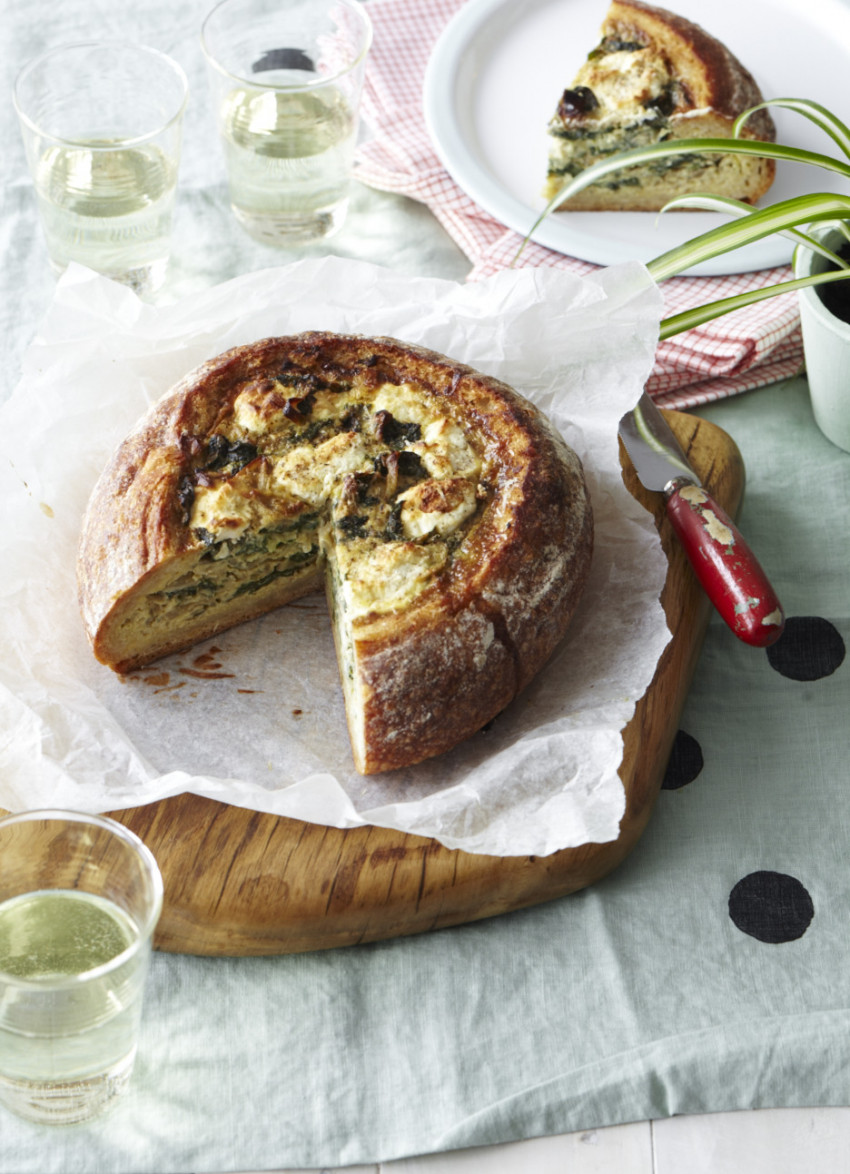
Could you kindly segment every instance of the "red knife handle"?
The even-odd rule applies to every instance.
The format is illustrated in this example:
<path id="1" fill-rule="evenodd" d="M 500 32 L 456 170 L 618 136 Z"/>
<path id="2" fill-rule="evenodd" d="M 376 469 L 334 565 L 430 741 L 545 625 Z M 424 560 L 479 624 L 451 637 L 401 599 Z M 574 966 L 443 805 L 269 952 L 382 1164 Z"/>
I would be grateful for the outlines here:
<path id="1" fill-rule="evenodd" d="M 731 519 L 704 489 L 692 483 L 677 481 L 668 490 L 666 506 L 667 514 L 699 580 L 716 609 L 735 635 L 747 644 L 763 647 L 773 644 L 782 633 L 785 621 L 783 609 L 764 571 Z"/>

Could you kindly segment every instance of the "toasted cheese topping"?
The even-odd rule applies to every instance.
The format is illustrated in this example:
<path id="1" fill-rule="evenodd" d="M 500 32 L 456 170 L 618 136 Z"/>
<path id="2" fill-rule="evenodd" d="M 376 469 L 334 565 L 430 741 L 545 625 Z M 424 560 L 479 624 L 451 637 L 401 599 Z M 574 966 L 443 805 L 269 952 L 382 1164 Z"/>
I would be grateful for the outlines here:
<path id="1" fill-rule="evenodd" d="M 417 484 L 399 495 L 397 500 L 403 503 L 400 517 L 407 538 L 422 538 L 434 533 L 444 537 L 450 534 L 475 512 L 477 505 L 475 485 L 463 478 L 448 477 L 443 480 L 430 480 Z"/>
<path id="2" fill-rule="evenodd" d="M 300 413 L 298 401 L 303 401 L 305 392 L 293 387 L 287 387 L 273 380 L 264 379 L 253 381 L 244 388 L 235 399 L 233 407 L 233 424 L 236 429 L 248 435 L 266 436 L 271 433 L 285 431 Z M 314 420 L 333 417 L 338 407 L 338 397 L 331 391 L 313 392 L 310 407 L 310 418 Z"/>
<path id="3" fill-rule="evenodd" d="M 481 469 L 481 461 L 467 441 L 462 430 L 442 415 L 433 420 L 424 428 L 422 441 L 411 444 L 411 451 L 417 453 L 430 474 L 435 477 L 444 477 L 456 474 L 468 477 L 478 477 Z"/>
<path id="4" fill-rule="evenodd" d="M 372 402 L 374 412 L 390 411 L 397 420 L 406 423 L 416 423 L 424 427 L 430 421 L 438 417 L 440 413 L 421 390 L 410 384 L 383 384 L 376 390 Z"/>
<path id="5" fill-rule="evenodd" d="M 259 460 L 229 477 L 222 477 L 212 474 L 205 479 L 207 483 L 196 487 L 191 516 L 191 527 L 222 539 L 233 540 L 240 537 L 248 530 L 271 526 L 280 522 L 283 503 L 273 494 L 269 476 L 270 468 L 266 460 Z M 298 503 L 292 502 L 288 512 L 293 515 L 299 511 Z"/>
<path id="6" fill-rule="evenodd" d="M 209 488 L 197 499 L 192 514 L 192 524 L 194 529 L 200 529 L 231 539 L 240 537 L 250 526 L 259 524 L 255 501 L 240 494 L 232 483 L 226 482 Z"/>
<path id="7" fill-rule="evenodd" d="M 325 503 L 333 490 L 347 473 L 370 470 L 373 460 L 363 436 L 353 432 L 343 432 L 321 443 L 314 445 L 304 444 L 292 449 L 275 463 L 274 481 L 277 493 L 308 501 L 317 506 Z"/>
<path id="8" fill-rule="evenodd" d="M 403 608 L 411 603 L 429 584 L 448 562 L 448 548 L 442 543 L 423 544 L 409 541 L 373 545 L 367 549 L 353 545 L 339 545 L 334 553 L 338 563 L 339 593 L 345 611 L 352 618 L 371 613 L 380 613 Z"/>
<path id="9" fill-rule="evenodd" d="M 601 127 L 613 120 L 620 124 L 658 120 L 657 102 L 672 89 L 673 81 L 666 57 L 648 47 L 632 51 L 613 52 L 590 60 L 582 66 L 576 77 L 576 85 L 584 85 L 591 89 L 599 106 L 584 117 L 586 124 Z"/>
<path id="10" fill-rule="evenodd" d="M 344 386 L 327 383 L 310 374 L 287 371 L 278 378 L 254 379 L 239 388 L 196 470 L 188 527 L 213 560 L 240 554 L 239 542 L 254 542 L 290 528 L 305 530 L 299 550 L 319 549 L 332 566 L 340 607 L 351 617 L 407 606 L 442 572 L 487 495 L 481 486 L 484 461 L 476 443 L 426 390 L 409 383 L 370 385 L 365 377 L 356 375 Z M 277 554 L 276 575 L 287 571 Z"/>

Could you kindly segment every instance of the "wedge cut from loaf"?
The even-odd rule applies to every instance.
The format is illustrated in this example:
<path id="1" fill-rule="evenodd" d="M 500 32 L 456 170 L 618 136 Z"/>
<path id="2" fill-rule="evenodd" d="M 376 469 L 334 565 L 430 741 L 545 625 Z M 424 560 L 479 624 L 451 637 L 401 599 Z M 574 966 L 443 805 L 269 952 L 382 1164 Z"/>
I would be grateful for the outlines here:
<path id="1" fill-rule="evenodd" d="M 613 0 L 603 24 L 600 41 L 563 94 L 549 125 L 548 175 L 542 194 L 553 200 L 567 181 L 601 159 L 623 150 L 686 138 L 731 137 L 736 117 L 763 99 L 754 77 L 724 45 L 695 24 L 671 12 L 633 0 Z M 774 177 L 774 161 L 737 154 L 711 155 L 691 152 L 620 170 L 571 197 L 560 208 L 590 211 L 657 211 L 673 198 L 700 191 L 753 203 L 769 189 Z M 774 123 L 765 109 L 748 119 L 741 137 L 772 142 L 775 136 Z"/>
<path id="2" fill-rule="evenodd" d="M 403 767 L 444 752 L 489 723 L 538 672 L 563 636 L 582 592 L 592 555 L 592 513 L 579 459 L 536 409 L 508 386 L 436 353 L 392 339 L 312 332 L 238 347 L 200 366 L 157 403 L 120 446 L 92 492 L 84 522 L 77 564 L 82 616 L 96 657 L 118 672 L 129 672 L 297 598 L 325 582 L 355 764 L 362 774 Z"/>

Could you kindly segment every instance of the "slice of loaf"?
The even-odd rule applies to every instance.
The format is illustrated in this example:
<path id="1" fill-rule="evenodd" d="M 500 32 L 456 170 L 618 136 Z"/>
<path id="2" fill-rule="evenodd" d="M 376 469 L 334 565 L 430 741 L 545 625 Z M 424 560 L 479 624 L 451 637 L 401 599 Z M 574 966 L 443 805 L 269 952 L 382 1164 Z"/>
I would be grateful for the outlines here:
<path id="1" fill-rule="evenodd" d="M 548 175 L 543 194 L 552 200 L 569 179 L 606 156 L 628 149 L 684 138 L 731 137 L 735 117 L 763 100 L 753 76 L 724 45 L 695 24 L 668 11 L 633 0 L 613 0 L 603 24 L 601 40 L 563 94 L 550 124 Z M 617 171 L 572 197 L 561 208 L 590 211 L 616 210 L 654 211 L 675 197 L 698 192 L 722 195 L 752 203 L 767 191 L 774 178 L 774 161 L 745 155 L 715 155 L 688 153 Z M 748 119 L 742 137 L 770 141 L 775 137 L 774 124 L 764 109 Z"/>

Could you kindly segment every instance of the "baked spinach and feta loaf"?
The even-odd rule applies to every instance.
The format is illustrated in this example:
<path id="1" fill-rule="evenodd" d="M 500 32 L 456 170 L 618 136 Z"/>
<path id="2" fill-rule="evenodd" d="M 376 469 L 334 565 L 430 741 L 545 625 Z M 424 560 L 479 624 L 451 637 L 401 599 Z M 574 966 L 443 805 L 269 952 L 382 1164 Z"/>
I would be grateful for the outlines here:
<path id="1" fill-rule="evenodd" d="M 549 143 L 548 175 L 542 194 L 553 200 L 567 181 L 601 159 L 624 150 L 684 138 L 731 137 L 736 117 L 763 99 L 754 77 L 724 45 L 695 24 L 671 12 L 633 0 L 613 0 L 603 24 L 600 41 L 562 95 L 548 127 Z M 618 171 L 579 192 L 560 207 L 575 210 L 656 211 L 673 198 L 701 191 L 753 203 L 769 189 L 774 177 L 774 161 L 740 154 L 712 155 L 692 152 L 668 157 Z M 770 141 L 776 137 L 773 122 L 766 110 L 758 111 L 746 122 L 742 137 Z"/>
<path id="2" fill-rule="evenodd" d="M 560 642 L 582 592 L 592 555 L 592 514 L 580 460 L 533 405 L 504 384 L 436 353 L 392 339 L 312 332 L 241 346 L 203 364 L 156 404 L 118 449 L 91 493 L 77 561 L 83 619 L 97 659 L 123 674 L 326 586 L 355 765 L 363 774 L 403 767 L 446 751 L 484 726 L 528 684 Z"/>

